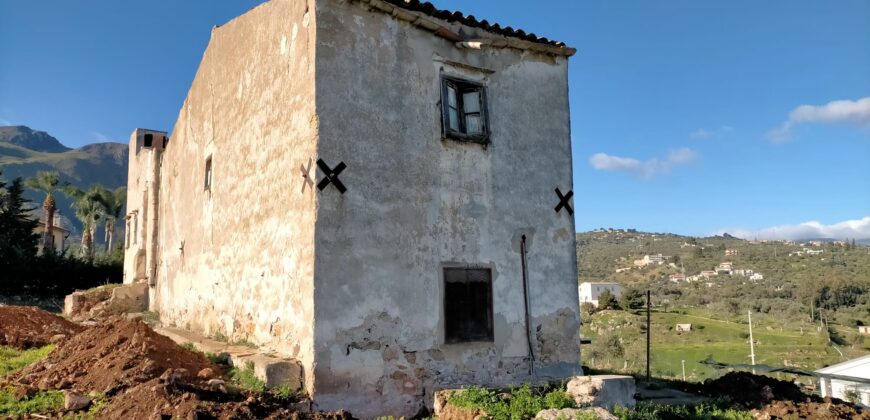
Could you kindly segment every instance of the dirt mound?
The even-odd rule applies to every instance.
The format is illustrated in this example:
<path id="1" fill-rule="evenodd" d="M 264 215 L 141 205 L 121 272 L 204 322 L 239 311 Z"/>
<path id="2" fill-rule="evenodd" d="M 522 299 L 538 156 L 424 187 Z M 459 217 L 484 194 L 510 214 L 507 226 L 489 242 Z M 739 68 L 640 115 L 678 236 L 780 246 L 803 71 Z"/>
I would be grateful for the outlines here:
<path id="1" fill-rule="evenodd" d="M 8 306 L 0 305 L 0 345 L 24 349 L 44 346 L 50 343 L 64 340 L 76 334 L 85 328 L 44 310 L 33 307 L 19 306 Z"/>
<path id="2" fill-rule="evenodd" d="M 21 385 L 43 389 L 73 389 L 84 392 L 95 391 L 112 395 L 122 389 L 142 383 L 158 377 L 171 368 L 177 369 L 181 378 L 194 377 L 203 369 L 209 368 L 218 373 L 221 369 L 207 361 L 202 355 L 180 347 L 167 337 L 158 334 L 140 320 L 130 320 L 122 318 L 113 318 L 102 324 L 85 330 L 62 344 L 46 358 L 14 375 L 11 380 Z"/>
<path id="3" fill-rule="evenodd" d="M 743 372 L 730 372 L 720 378 L 705 381 L 701 388 L 702 393 L 712 396 L 728 396 L 736 403 L 747 408 L 760 408 L 766 404 L 776 401 L 806 402 L 809 397 L 803 393 L 797 385 L 791 382 L 778 380 L 774 378 Z"/>
<path id="4" fill-rule="evenodd" d="M 102 418 L 222 418 L 245 419 L 305 419 L 348 420 L 354 418 L 346 412 L 328 413 L 304 413 L 293 409 L 294 401 L 280 400 L 268 393 L 227 392 L 222 381 L 216 379 L 209 382 L 201 380 L 173 380 L 170 374 L 138 385 L 116 395 L 98 415 Z"/>
<path id="5" fill-rule="evenodd" d="M 825 398 L 817 402 L 802 402 L 798 403 L 791 401 L 778 401 L 768 405 L 759 410 L 754 411 L 756 418 L 784 419 L 804 418 L 819 419 L 870 419 L 870 412 L 863 410 L 852 405 L 835 399 Z"/>

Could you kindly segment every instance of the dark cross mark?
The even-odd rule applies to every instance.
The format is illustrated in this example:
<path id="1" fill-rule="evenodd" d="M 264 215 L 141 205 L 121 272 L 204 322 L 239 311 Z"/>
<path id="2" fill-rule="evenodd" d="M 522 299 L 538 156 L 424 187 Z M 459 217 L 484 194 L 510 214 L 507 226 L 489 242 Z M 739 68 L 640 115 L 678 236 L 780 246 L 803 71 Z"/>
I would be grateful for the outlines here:
<path id="1" fill-rule="evenodd" d="M 561 192 L 559 188 L 556 188 L 555 191 L 560 200 L 559 204 L 554 208 L 557 213 L 564 207 L 570 215 L 573 215 L 573 209 L 570 204 L 569 201 L 573 195 L 573 191 L 569 191 L 564 196 Z"/>
<path id="2" fill-rule="evenodd" d="M 335 168 L 331 169 L 329 167 L 322 159 L 318 159 L 317 165 L 324 173 L 325 177 L 317 185 L 318 189 L 323 191 L 331 182 L 343 195 L 347 190 L 343 184 L 338 178 L 338 176 L 346 167 L 345 162 L 340 162 Z"/>
<path id="3" fill-rule="evenodd" d="M 307 167 L 303 165 L 299 166 L 302 173 L 303 180 L 303 184 L 301 192 L 304 193 L 307 186 L 313 188 L 314 186 L 314 182 L 311 178 L 309 174 L 310 174 L 310 170 L 312 166 L 312 161 L 309 157 L 309 159 Z"/>

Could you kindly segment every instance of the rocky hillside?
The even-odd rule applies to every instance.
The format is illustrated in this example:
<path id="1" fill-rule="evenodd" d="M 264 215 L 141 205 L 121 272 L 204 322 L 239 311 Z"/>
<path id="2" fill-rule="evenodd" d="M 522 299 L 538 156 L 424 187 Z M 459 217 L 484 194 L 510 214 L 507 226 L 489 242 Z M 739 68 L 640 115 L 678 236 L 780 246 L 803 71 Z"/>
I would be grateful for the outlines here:
<path id="1" fill-rule="evenodd" d="M 52 170 L 60 173 L 62 180 L 83 188 L 95 183 L 111 188 L 127 185 L 128 146 L 124 144 L 116 143 L 100 143 L 87 145 L 77 149 L 72 149 L 65 146 L 57 139 L 44 131 L 37 131 L 25 126 L 0 126 L 0 171 L 5 179 L 10 180 L 16 177 L 28 178 L 43 170 Z M 68 216 L 78 228 L 68 199 L 62 195 L 58 195 L 58 207 L 63 215 Z M 27 197 L 40 204 L 44 197 L 33 191 L 28 191 Z"/>

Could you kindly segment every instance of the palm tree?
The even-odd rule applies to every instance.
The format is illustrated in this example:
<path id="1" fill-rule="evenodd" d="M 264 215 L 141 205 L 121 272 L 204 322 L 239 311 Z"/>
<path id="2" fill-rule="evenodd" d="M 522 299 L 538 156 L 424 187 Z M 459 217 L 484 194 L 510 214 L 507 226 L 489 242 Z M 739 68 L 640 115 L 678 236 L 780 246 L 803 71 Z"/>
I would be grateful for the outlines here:
<path id="1" fill-rule="evenodd" d="M 107 189 L 103 192 L 102 203 L 106 209 L 105 231 L 106 253 L 111 252 L 116 225 L 116 221 L 122 216 L 124 207 L 126 202 L 126 187 L 119 187 L 113 191 Z"/>
<path id="2" fill-rule="evenodd" d="M 56 192 L 61 184 L 58 172 L 52 171 L 39 171 L 36 176 L 27 179 L 25 185 L 34 190 L 45 192 L 46 196 L 43 202 L 43 206 L 45 217 L 45 227 L 42 239 L 44 252 L 54 249 L 53 237 L 54 216 L 57 209 L 54 193 Z"/>
<path id="3" fill-rule="evenodd" d="M 63 189 L 65 194 L 74 199 L 71 206 L 73 209 L 77 218 L 82 224 L 82 229 L 81 256 L 89 260 L 93 259 L 95 251 L 94 246 L 95 233 L 99 219 L 107 213 L 103 198 L 107 190 L 106 188 L 100 185 L 92 185 L 86 192 L 74 186 L 68 186 Z"/>

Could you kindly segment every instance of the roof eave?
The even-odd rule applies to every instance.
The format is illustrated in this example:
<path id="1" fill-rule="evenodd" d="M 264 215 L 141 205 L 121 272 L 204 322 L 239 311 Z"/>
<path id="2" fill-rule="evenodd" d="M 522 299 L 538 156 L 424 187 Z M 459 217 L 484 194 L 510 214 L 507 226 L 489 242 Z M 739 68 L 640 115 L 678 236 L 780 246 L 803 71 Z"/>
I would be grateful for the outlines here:
<path id="1" fill-rule="evenodd" d="M 577 53 L 576 49 L 563 45 L 559 45 L 549 42 L 535 42 L 502 33 L 496 33 L 504 38 L 466 38 L 437 20 L 437 18 L 424 13 L 404 8 L 383 0 L 352 0 L 368 5 L 371 10 L 376 10 L 388 14 L 400 20 L 408 22 L 414 26 L 431 32 L 435 35 L 453 42 L 459 48 L 472 48 L 476 49 L 484 46 L 496 48 L 509 48 L 540 53 L 549 55 L 570 57 Z M 482 27 L 477 28 L 487 32 L 494 32 Z M 460 25 L 466 25 L 462 22 L 456 23 Z"/>

